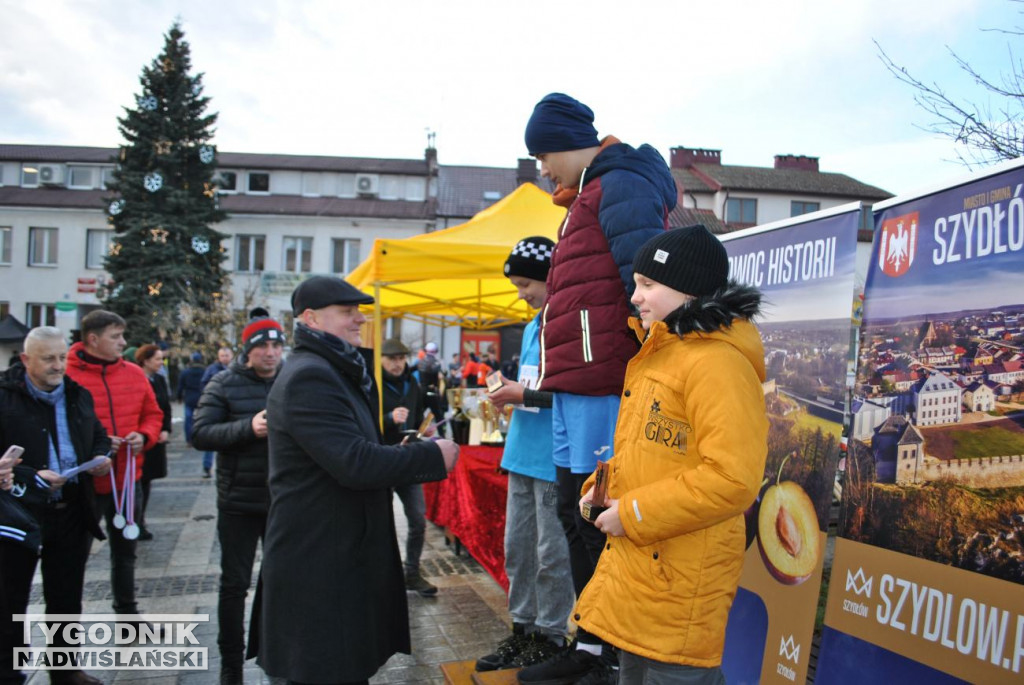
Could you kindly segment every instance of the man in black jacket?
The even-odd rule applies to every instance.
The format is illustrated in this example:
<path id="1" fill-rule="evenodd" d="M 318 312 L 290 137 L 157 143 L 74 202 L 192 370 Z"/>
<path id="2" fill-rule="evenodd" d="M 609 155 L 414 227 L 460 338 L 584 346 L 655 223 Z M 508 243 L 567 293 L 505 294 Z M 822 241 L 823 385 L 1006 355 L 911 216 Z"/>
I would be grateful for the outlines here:
<path id="1" fill-rule="evenodd" d="M 291 295 L 296 321 L 294 348 L 268 398 L 271 500 L 261 573 L 263 585 L 258 662 L 267 674 L 302 683 L 363 683 L 396 652 L 410 653 L 408 606 L 394 524 L 391 488 L 403 484 L 442 480 L 455 464 L 459 446 L 445 439 L 394 446 L 381 445 L 378 405 L 370 372 L 358 349 L 365 318 L 358 306 L 374 301 L 340 278 L 314 275 L 301 283 Z"/>
<path id="2" fill-rule="evenodd" d="M 13 649 L 22 645 L 22 623 L 11 621 L 11 614 L 25 614 L 37 561 L 41 558 L 46 612 L 50 614 L 81 614 L 85 568 L 93 538 L 104 539 L 94 509 L 92 476 L 107 477 L 111 464 L 106 456 L 112 444 L 96 415 L 90 393 L 65 375 L 68 348 L 61 330 L 53 327 L 37 327 L 28 332 L 20 358 L 23 363 L 12 367 L 0 379 L 0 454 L 12 445 L 24 447 L 21 464 L 14 468 L 12 488 L 0 496 L 15 498 L 40 525 L 43 549 L 0 534 L 0 675 L 0 683 L 21 683 L 22 675 L 13 668 Z M 56 685 L 97 685 L 101 682 L 79 670 L 51 671 L 50 680 Z M 67 479 L 59 474 L 99 456 L 100 463 L 87 471 Z M 54 647 L 62 647 L 63 630 L 57 630 Z"/>
<path id="3" fill-rule="evenodd" d="M 244 605 L 251 578 L 257 544 L 264 534 L 269 506 L 268 475 L 268 448 L 266 410 L 267 398 L 280 368 L 284 337 L 281 326 L 273 319 L 261 317 L 251 321 L 242 332 L 244 353 L 226 369 L 213 377 L 202 392 L 195 414 L 192 441 L 197 450 L 217 450 L 218 532 L 222 552 L 218 608 L 219 631 L 218 644 L 221 655 L 221 684 L 235 685 L 243 683 L 244 641 Z"/>
<path id="4" fill-rule="evenodd" d="M 383 342 L 381 349 L 382 368 L 383 442 L 387 445 L 401 444 L 405 438 L 404 430 L 416 430 L 422 421 L 425 403 L 420 387 L 406 361 L 410 351 L 398 338 L 392 338 Z M 405 588 L 426 597 L 436 596 L 438 588 L 421 576 L 420 561 L 425 539 L 426 522 L 425 515 L 425 500 L 421 483 L 407 483 L 393 488 L 402 503 L 407 522 L 407 530 L 405 566 Z M 431 436 L 436 432 L 431 426 L 424 435 Z"/>

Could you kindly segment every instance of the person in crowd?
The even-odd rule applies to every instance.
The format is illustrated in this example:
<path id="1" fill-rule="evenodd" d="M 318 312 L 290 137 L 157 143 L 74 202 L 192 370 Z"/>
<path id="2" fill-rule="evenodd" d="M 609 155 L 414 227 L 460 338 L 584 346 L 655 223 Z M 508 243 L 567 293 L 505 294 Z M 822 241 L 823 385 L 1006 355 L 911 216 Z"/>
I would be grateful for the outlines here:
<path id="1" fill-rule="evenodd" d="M 538 392 L 535 386 L 539 361 L 539 314 L 546 295 L 546 281 L 554 242 L 540 235 L 519 240 L 504 263 L 504 273 L 516 288 L 519 297 L 538 313 L 524 330 L 521 344 L 522 374 L 515 380 L 502 375 L 502 386 L 488 395 L 498 409 L 509 403 L 518 405 L 511 417 L 501 465 L 509 473 L 504 546 L 506 571 L 509 581 L 508 606 L 513 625 L 512 635 L 501 642 L 494 651 L 476 661 L 476 670 L 483 671 L 538 664 L 555 655 L 564 647 L 568 619 L 575 597 L 571 576 L 568 545 L 561 527 L 556 506 L 555 468 L 552 455 L 551 394 Z"/>
<path id="2" fill-rule="evenodd" d="M 167 446 L 172 430 L 172 411 L 167 383 L 160 371 L 163 367 L 164 353 L 157 344 L 145 344 L 138 348 L 134 354 L 134 360 L 143 370 L 150 383 L 159 406 L 163 414 L 163 420 L 157 443 L 148 449 L 145 453 L 140 484 L 142 496 L 139 541 L 153 540 L 153 534 L 146 526 L 145 515 L 150 497 L 152 481 L 167 477 Z"/>
<path id="3" fill-rule="evenodd" d="M 234 358 L 234 352 L 229 346 L 220 346 L 217 352 L 217 360 L 205 368 L 200 383 L 200 396 L 205 387 L 214 376 L 228 368 Z M 214 461 L 214 452 L 210 450 L 204 450 L 202 460 L 204 477 L 209 477 Z M 270 314 L 260 306 L 250 311 L 250 319 L 259 317 L 268 318 Z"/>
<path id="4" fill-rule="evenodd" d="M 468 352 L 465 357 L 465 360 L 462 366 L 462 370 L 461 387 L 468 388 L 474 388 L 479 387 L 479 378 L 480 362 L 478 356 L 473 352 Z"/>
<path id="5" fill-rule="evenodd" d="M 382 361 L 383 441 L 384 445 L 398 445 L 407 437 L 403 431 L 417 430 L 422 420 L 425 408 L 424 396 L 406 361 L 411 351 L 398 339 L 394 338 L 384 341 L 381 350 Z M 436 596 L 438 589 L 421 575 L 420 562 L 426 533 L 425 500 L 421 483 L 407 483 L 395 486 L 394 490 L 402 503 L 408 526 L 406 543 L 405 570 L 405 588 L 425 597 Z M 424 435 L 434 435 L 432 426 Z"/>
<path id="6" fill-rule="evenodd" d="M 221 548 L 221 572 L 218 605 L 218 644 L 221 656 L 221 684 L 240 685 L 243 681 L 245 599 L 252 580 L 252 573 L 257 547 L 265 532 L 270 499 L 267 484 L 268 473 L 267 398 L 279 372 L 285 336 L 279 323 L 265 315 L 251 320 L 242 331 L 243 354 L 225 370 L 213 376 L 202 393 L 195 415 L 193 443 L 196 449 L 217 450 L 218 536 Z"/>
<path id="7" fill-rule="evenodd" d="M 447 387 L 456 388 L 460 387 L 462 378 L 461 374 L 462 366 L 459 353 L 453 353 L 447 367 Z"/>
<path id="8" fill-rule="evenodd" d="M 26 335 L 20 361 L 0 376 L 0 455 L 14 444 L 23 448 L 20 462 L 10 462 L 0 472 L 0 513 L 0 597 L 0 683 L 20 683 L 25 680 L 13 663 L 13 649 L 24 646 L 22 623 L 13 621 L 12 614 L 26 614 L 36 565 L 41 558 L 44 600 L 48 614 L 80 614 L 86 564 L 93 539 L 103 539 L 94 507 L 93 477 L 104 478 L 110 469 L 110 439 L 96 415 L 91 394 L 66 375 L 67 345 L 61 329 L 46 326 L 34 328 Z M 56 685 L 98 685 L 103 682 L 79 670 L 50 671 L 50 681 Z M 85 471 L 67 478 L 60 474 L 99 456 L 100 462 Z M 69 647 L 62 630 L 58 629 L 53 647 Z"/>
<path id="9" fill-rule="evenodd" d="M 413 376 L 419 383 L 424 407 L 430 409 L 435 417 L 442 417 L 444 410 L 444 400 L 443 395 L 445 388 L 444 376 L 441 364 L 438 358 L 438 347 L 436 343 L 431 341 L 426 344 L 423 350 L 423 357 L 417 360 L 416 367 Z"/>
<path id="10" fill-rule="evenodd" d="M 380 444 L 376 390 L 361 350 L 361 328 L 367 320 L 358 307 L 374 300 L 338 277 L 313 276 L 300 283 L 291 296 L 296 323 L 294 348 L 268 398 L 270 508 L 264 550 L 258 663 L 268 675 L 304 683 L 364 683 L 396 652 L 410 653 L 407 600 L 393 517 L 391 487 L 444 479 L 455 465 L 459 446 L 447 439 L 390 446 Z"/>
<path id="11" fill-rule="evenodd" d="M 500 368 L 502 375 L 506 378 L 513 379 L 518 378 L 518 374 L 520 359 L 520 354 L 513 354 L 511 358 L 501 363 Z"/>
<path id="12" fill-rule="evenodd" d="M 81 320 L 81 341 L 71 346 L 67 364 L 67 375 L 91 393 L 98 418 L 110 437 L 116 453 L 111 479 L 94 479 L 97 507 L 105 519 L 111 557 L 111 575 L 114 612 L 120 614 L 138 614 L 135 591 L 135 577 L 137 522 L 141 513 L 141 492 L 139 484 L 142 474 L 145 449 L 158 443 L 164 417 L 151 386 L 142 369 L 123 360 L 120 355 L 125 345 L 125 321 L 117 314 L 104 310 L 94 310 Z M 115 527 L 113 522 L 116 514 L 120 514 L 128 521 L 122 530 Z M 129 469 L 129 448 L 135 468 Z M 116 486 L 121 495 L 116 499 L 112 486 Z M 130 471 L 134 469 L 134 482 L 129 479 Z"/>
<path id="13" fill-rule="evenodd" d="M 184 410 L 184 432 L 188 448 L 192 448 L 191 442 L 194 412 L 199 400 L 202 390 L 202 379 L 205 372 L 202 354 L 196 351 L 191 354 L 189 363 L 179 374 L 176 396 L 177 400 L 183 402 Z M 210 478 L 213 460 L 212 451 L 208 457 L 205 453 L 202 459 L 202 470 L 204 478 Z"/>
<path id="14" fill-rule="evenodd" d="M 611 136 L 598 140 L 592 109 L 568 95 L 553 92 L 538 102 L 526 126 L 525 141 L 529 153 L 540 161 L 541 175 L 557 184 L 552 201 L 570 209 L 553 253 L 542 320 L 539 389 L 553 392 L 553 453 L 559 487 L 560 515 L 569 543 L 575 590 L 579 593 L 590 578 L 605 543 L 604 536 L 581 518 L 577 510 L 581 484 L 594 470 L 599 455 L 606 459 L 612 456 L 614 426 L 627 363 L 638 347 L 627 326 L 633 284 L 631 266 L 636 250 L 649 239 L 665 231 L 677 197 L 676 184 L 662 156 L 648 144 L 635 149 Z M 550 661 L 522 670 L 519 680 L 531 684 L 559 678 L 585 677 L 595 683 L 614 681 L 614 653 L 586 630 L 578 630 L 576 644 Z"/>
<path id="15" fill-rule="evenodd" d="M 701 225 L 669 231 L 650 240 L 636 254 L 633 265 L 636 288 L 631 300 L 641 315 L 631 323 L 643 345 L 629 365 L 615 433 L 616 444 L 605 501 L 595 503 L 609 508 L 595 519 L 594 527 L 609 537 L 609 546 L 578 602 L 574 617 L 579 626 L 620 648 L 619 684 L 629 685 L 653 682 L 725 683 L 720 667 L 728 615 L 739 582 L 745 548 L 743 513 L 758 495 L 766 458 L 768 425 L 762 387 L 766 375 L 761 337 L 751 320 L 758 312 L 762 295 L 753 287 L 730 281 L 726 249 Z M 580 503 L 593 502 L 592 478 Z M 653 420 L 661 428 L 657 437 L 645 429 Z M 663 431 L 671 432 L 671 439 L 660 439 Z"/>

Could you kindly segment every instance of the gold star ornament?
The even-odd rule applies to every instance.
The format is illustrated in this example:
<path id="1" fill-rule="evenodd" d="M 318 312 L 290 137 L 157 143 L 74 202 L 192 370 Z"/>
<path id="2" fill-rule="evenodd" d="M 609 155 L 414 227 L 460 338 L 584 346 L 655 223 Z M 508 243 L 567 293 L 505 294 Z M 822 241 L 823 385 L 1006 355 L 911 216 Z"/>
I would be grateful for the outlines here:
<path id="1" fill-rule="evenodd" d="M 166 244 L 169 232 L 161 227 L 157 227 L 150 230 L 150 234 L 155 242 Z"/>
<path id="2" fill-rule="evenodd" d="M 171 150 L 172 144 L 169 140 L 162 140 L 154 142 L 154 147 L 157 155 L 165 155 L 169 154 Z"/>
<path id="3" fill-rule="evenodd" d="M 111 243 L 109 250 L 109 254 L 113 256 L 118 256 L 121 250 L 122 246 L 120 243 Z"/>
<path id="4" fill-rule="evenodd" d="M 158 283 L 148 285 L 149 296 L 159 296 L 162 286 L 162 282 L 156 282 Z"/>

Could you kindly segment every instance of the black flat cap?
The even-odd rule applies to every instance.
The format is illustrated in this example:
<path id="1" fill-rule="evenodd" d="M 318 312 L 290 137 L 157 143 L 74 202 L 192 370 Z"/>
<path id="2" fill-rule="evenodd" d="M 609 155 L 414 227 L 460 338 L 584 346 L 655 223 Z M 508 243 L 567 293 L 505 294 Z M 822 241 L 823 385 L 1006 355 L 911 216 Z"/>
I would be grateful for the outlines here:
<path id="1" fill-rule="evenodd" d="M 298 315 L 307 309 L 318 309 L 332 305 L 352 305 L 373 304 L 373 297 L 362 292 L 341 278 L 329 276 L 312 276 L 299 284 L 290 296 L 294 315 Z"/>

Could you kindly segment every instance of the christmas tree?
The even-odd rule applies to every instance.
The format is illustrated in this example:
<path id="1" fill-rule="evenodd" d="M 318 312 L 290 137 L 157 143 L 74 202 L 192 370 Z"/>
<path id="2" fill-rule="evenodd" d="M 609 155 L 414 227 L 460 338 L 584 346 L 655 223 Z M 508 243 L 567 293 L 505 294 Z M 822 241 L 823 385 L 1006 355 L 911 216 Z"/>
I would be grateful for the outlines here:
<path id="1" fill-rule="evenodd" d="M 116 194 L 107 199 L 108 221 L 116 232 L 105 263 L 112 280 L 102 292 L 104 306 L 126 318 L 129 338 L 137 343 L 160 340 L 211 350 L 222 336 L 224 325 L 230 320 L 228 282 L 221 265 L 224 257 L 221 241 L 227 236 L 211 227 L 228 216 L 219 209 L 214 177 L 217 157 L 212 141 L 216 113 L 206 114 L 209 99 L 203 95 L 202 74 L 191 75 L 190 49 L 178 22 L 166 33 L 164 50 L 141 74 L 141 93 L 136 96 L 136 106 L 119 119 L 119 129 L 126 143 L 121 148 L 109 189 Z"/>

